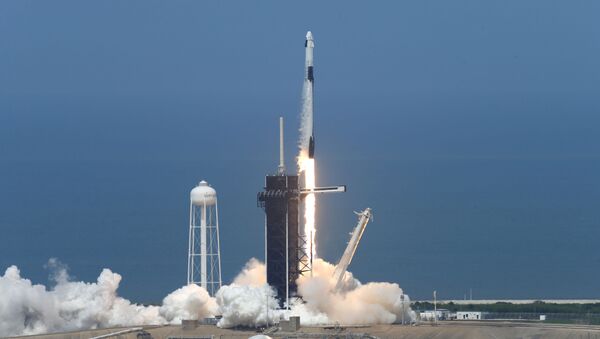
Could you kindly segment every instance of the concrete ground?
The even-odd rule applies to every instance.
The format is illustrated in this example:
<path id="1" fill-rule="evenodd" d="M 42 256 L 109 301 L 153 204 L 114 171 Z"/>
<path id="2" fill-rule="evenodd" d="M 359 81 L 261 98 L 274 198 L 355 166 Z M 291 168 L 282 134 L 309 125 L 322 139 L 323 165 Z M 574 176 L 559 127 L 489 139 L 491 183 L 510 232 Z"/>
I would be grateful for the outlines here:
<path id="1" fill-rule="evenodd" d="M 341 327 L 302 327 L 298 332 L 290 333 L 285 333 L 278 331 L 268 334 L 272 338 L 385 338 L 459 339 L 512 338 L 529 339 L 600 339 L 600 326 L 572 325 L 494 321 L 446 321 L 434 326 L 429 324 L 416 326 L 384 325 Z M 144 330 L 152 335 L 152 339 L 182 339 L 205 338 L 233 339 L 248 338 L 262 333 L 255 330 L 243 329 L 223 329 L 210 325 L 201 325 L 194 329 L 184 329 L 180 326 L 144 326 Z M 120 328 L 29 336 L 19 338 L 38 339 L 86 339 L 105 334 L 118 331 L 124 329 Z M 151 339 L 148 337 L 138 336 L 139 331 L 112 337 L 119 339 Z"/>

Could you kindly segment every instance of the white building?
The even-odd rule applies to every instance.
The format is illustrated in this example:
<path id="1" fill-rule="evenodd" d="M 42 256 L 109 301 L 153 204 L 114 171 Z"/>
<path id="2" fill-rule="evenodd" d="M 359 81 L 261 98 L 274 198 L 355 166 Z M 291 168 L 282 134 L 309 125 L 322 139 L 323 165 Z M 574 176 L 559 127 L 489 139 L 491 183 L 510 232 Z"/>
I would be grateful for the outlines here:
<path id="1" fill-rule="evenodd" d="M 423 321 L 433 321 L 434 319 L 434 314 L 438 315 L 437 316 L 437 320 L 447 320 L 449 317 L 450 313 L 448 310 L 444 309 L 438 309 L 437 311 L 431 310 L 426 310 L 419 313 L 420 320 Z"/>
<path id="2" fill-rule="evenodd" d="M 459 320 L 482 320 L 484 315 L 483 312 L 467 311 L 458 311 L 456 314 L 456 319 Z"/>

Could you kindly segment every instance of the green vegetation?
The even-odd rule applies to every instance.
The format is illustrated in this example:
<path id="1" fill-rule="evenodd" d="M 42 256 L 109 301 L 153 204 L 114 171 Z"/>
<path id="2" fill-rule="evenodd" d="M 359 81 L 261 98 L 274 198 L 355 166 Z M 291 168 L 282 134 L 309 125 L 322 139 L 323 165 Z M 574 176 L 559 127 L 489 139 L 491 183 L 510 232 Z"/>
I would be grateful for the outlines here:
<path id="1" fill-rule="evenodd" d="M 588 325 L 600 325 L 600 318 L 589 318 L 571 319 L 567 319 L 560 318 L 556 319 L 547 319 L 544 323 L 567 324 Z"/>
<path id="2" fill-rule="evenodd" d="M 436 304 L 438 309 L 447 309 L 452 312 L 461 311 L 477 311 L 495 313 L 533 313 L 550 314 L 555 313 L 584 315 L 587 314 L 600 314 L 600 303 L 588 304 L 565 304 L 547 303 L 540 301 L 527 304 L 515 304 L 503 302 L 499 302 L 492 304 L 467 304 L 441 303 Z M 427 302 L 415 302 L 411 305 L 414 310 L 430 310 L 434 308 L 434 304 Z"/>

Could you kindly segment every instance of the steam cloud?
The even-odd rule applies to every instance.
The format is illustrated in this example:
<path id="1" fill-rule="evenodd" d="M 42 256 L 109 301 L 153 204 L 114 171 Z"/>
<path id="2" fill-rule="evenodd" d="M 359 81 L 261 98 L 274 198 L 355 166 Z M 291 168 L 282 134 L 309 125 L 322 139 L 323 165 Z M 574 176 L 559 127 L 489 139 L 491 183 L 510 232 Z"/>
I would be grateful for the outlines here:
<path id="1" fill-rule="evenodd" d="M 406 295 L 403 306 L 401 298 L 403 292 L 396 283 L 374 283 L 362 284 L 348 272 L 342 289 L 337 292 L 332 276 L 334 266 L 320 259 L 314 262 L 313 277 L 300 277 L 299 282 L 299 291 L 304 301 L 294 301 L 288 310 L 278 310 L 274 291 L 266 283 L 265 265 L 252 258 L 230 285 L 223 286 L 212 299 L 202 287 L 190 285 L 179 288 L 164 298 L 161 306 L 150 306 L 138 305 L 118 296 L 117 290 L 122 277 L 108 269 L 103 269 L 95 283 L 70 281 L 67 268 L 55 259 L 51 259 L 48 264 L 51 271 L 50 279 L 55 285 L 51 288 L 41 285 L 35 285 L 29 280 L 22 277 L 17 266 L 10 266 L 0 278 L 0 336 L 23 335 L 108 327 L 178 323 L 183 319 L 198 319 L 219 314 L 223 315 L 218 325 L 223 328 L 238 326 L 259 327 L 295 315 L 301 316 L 302 324 L 361 324 L 392 323 L 398 320 L 404 311 L 406 319 L 414 319 L 414 312 L 409 308 L 410 303 Z"/>
<path id="2" fill-rule="evenodd" d="M 215 302 L 204 289 L 195 285 L 185 286 L 166 296 L 161 307 L 137 305 L 117 295 L 117 290 L 122 277 L 108 269 L 103 269 L 95 283 L 76 282 L 70 281 L 67 268 L 55 259 L 50 259 L 47 266 L 51 269 L 50 280 L 57 285 L 50 289 L 42 285 L 33 285 L 31 281 L 21 277 L 19 269 L 15 266 L 10 266 L 0 278 L 0 336 L 36 334 L 63 331 L 146 324 L 157 324 L 178 323 L 183 319 L 198 319 L 215 313 L 217 307 Z"/>
<path id="3" fill-rule="evenodd" d="M 250 276 L 259 277 L 264 281 L 265 266 L 254 258 L 236 278 L 233 284 L 222 288 L 217 294 L 217 300 L 222 312 L 223 317 L 219 323 L 220 327 L 231 327 L 237 325 L 251 326 L 256 327 L 265 325 L 268 313 L 270 323 L 291 316 L 300 316 L 303 324 L 312 325 L 335 324 L 389 324 L 398 321 L 404 312 L 406 320 L 415 319 L 416 315 L 410 308 L 410 300 L 406 294 L 402 300 L 403 291 L 396 283 L 375 283 L 361 284 L 350 272 L 346 273 L 341 290 L 335 290 L 336 282 L 332 277 L 335 266 L 321 259 L 316 259 L 313 264 L 313 276 L 302 276 L 298 281 L 299 294 L 302 295 L 303 302 L 298 300 L 290 305 L 290 310 L 276 310 L 277 305 L 274 296 L 274 292 L 265 284 L 258 283 L 251 286 L 236 285 L 235 281 L 251 281 Z M 227 312 L 233 301 L 245 304 L 245 312 Z M 232 295 L 235 290 L 237 298 L 232 298 L 228 300 L 221 300 L 220 296 L 222 292 Z M 267 311 L 266 304 L 267 297 L 270 305 Z"/>

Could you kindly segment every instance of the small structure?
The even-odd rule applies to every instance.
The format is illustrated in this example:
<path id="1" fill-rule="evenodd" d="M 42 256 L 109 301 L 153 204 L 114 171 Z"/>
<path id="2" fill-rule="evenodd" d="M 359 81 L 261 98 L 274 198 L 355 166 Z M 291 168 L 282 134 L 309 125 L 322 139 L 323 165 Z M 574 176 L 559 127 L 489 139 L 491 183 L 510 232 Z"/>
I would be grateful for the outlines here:
<path id="1" fill-rule="evenodd" d="M 456 319 L 459 320 L 480 320 L 484 319 L 484 312 L 470 311 L 458 311 L 456 314 Z"/>
<path id="2" fill-rule="evenodd" d="M 199 321 L 195 319 L 190 320 L 188 319 L 184 319 L 181 324 L 183 330 L 192 330 L 198 327 L 199 323 Z"/>
<path id="3" fill-rule="evenodd" d="M 436 310 L 427 310 L 420 312 L 419 316 L 422 321 L 434 321 L 436 318 L 437 315 L 437 320 L 446 320 L 450 319 L 450 311 L 446 309 L 438 309 Z"/>
<path id="4" fill-rule="evenodd" d="M 216 326 L 220 319 L 220 317 L 206 317 L 201 320 L 199 320 L 199 323 L 202 325 L 211 325 Z"/>
<path id="5" fill-rule="evenodd" d="M 295 332 L 299 330 L 300 328 L 300 317 L 298 316 L 292 316 L 287 320 L 281 320 L 279 324 L 281 331 L 286 332 Z"/>
<path id="6" fill-rule="evenodd" d="M 441 308 L 434 311 L 435 310 L 429 310 L 423 311 L 419 314 L 419 318 L 423 321 L 434 321 L 437 316 L 437 320 L 446 320 L 450 319 L 450 311 L 449 311 L 445 309 Z"/>
<path id="7" fill-rule="evenodd" d="M 434 311 L 430 310 L 426 310 L 419 313 L 419 319 L 422 321 L 432 321 L 434 318 Z"/>

